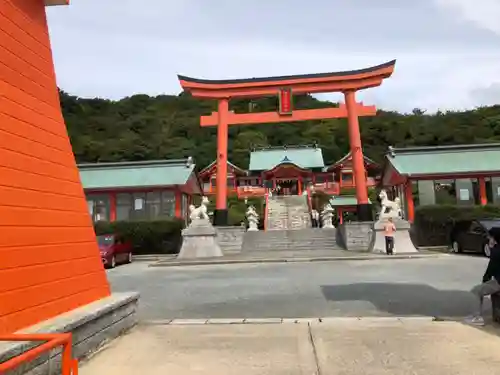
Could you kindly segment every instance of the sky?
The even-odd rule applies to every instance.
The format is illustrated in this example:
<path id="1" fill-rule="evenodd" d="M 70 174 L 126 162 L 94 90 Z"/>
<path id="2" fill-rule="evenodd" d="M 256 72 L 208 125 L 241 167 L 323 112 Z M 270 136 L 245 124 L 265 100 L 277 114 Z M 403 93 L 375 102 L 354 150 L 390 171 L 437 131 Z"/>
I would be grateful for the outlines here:
<path id="1" fill-rule="evenodd" d="M 373 104 L 382 109 L 410 112 L 414 107 L 432 111 L 457 110 L 500 103 L 500 0 L 250 0 L 71 0 L 72 5 L 65 7 L 51 7 L 47 10 L 58 83 L 62 89 L 74 95 L 118 99 L 140 93 L 152 95 L 179 93 L 181 89 L 176 74 L 200 78 L 216 79 L 260 77 L 279 75 L 316 73 L 360 69 L 397 59 L 395 74 L 380 87 L 359 92 L 358 98 L 366 104 Z M 340 94 L 322 94 L 320 98 L 336 101 L 341 99 Z"/>

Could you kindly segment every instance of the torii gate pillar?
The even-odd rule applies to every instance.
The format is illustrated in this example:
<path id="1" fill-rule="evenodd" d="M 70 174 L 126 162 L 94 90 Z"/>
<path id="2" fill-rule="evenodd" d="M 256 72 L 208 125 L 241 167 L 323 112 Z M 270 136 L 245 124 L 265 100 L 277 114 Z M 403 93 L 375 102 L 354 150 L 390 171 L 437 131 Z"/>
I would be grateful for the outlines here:
<path id="1" fill-rule="evenodd" d="M 227 198 L 227 183 L 228 141 L 228 124 L 227 117 L 229 110 L 229 101 L 226 97 L 218 100 L 218 110 L 217 141 L 217 157 L 216 166 L 217 170 L 216 179 L 216 207 L 214 211 L 214 216 L 213 221 L 215 226 L 222 226 L 227 225 L 228 221 Z"/>
<path id="2" fill-rule="evenodd" d="M 347 109 L 349 138 L 351 155 L 352 154 L 353 172 L 357 202 L 357 212 L 358 220 L 363 221 L 372 221 L 372 210 L 368 198 L 368 192 L 366 180 L 366 173 L 364 165 L 364 158 L 362 148 L 361 137 L 355 98 L 355 91 L 347 91 L 344 93 Z"/>

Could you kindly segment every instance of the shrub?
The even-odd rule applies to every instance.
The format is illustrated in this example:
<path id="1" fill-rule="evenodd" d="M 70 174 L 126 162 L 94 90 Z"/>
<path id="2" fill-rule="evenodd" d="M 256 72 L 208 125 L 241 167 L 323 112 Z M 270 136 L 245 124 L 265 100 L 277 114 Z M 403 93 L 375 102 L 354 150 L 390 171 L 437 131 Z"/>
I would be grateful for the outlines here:
<path id="1" fill-rule="evenodd" d="M 184 221 L 177 219 L 169 219 L 168 220 L 140 221 L 99 222 L 95 224 L 95 229 L 96 235 L 113 234 L 117 234 L 122 236 L 127 240 L 132 242 L 135 254 L 175 254 L 179 252 L 182 241 L 181 232 L 184 226 Z"/>
<path id="2" fill-rule="evenodd" d="M 246 214 L 247 206 L 253 205 L 260 216 L 260 222 L 263 223 L 263 218 L 265 202 L 265 198 L 248 198 L 246 205 L 243 198 L 241 199 L 234 195 L 230 195 L 227 200 L 228 216 L 228 226 L 239 226 L 241 223 L 246 221 Z M 211 203 L 207 206 L 208 212 L 212 212 L 215 208 L 215 196 L 209 198 Z"/>
<path id="3" fill-rule="evenodd" d="M 451 240 L 450 236 L 454 223 L 461 220 L 469 220 L 485 218 L 500 218 L 500 206 L 491 205 L 481 206 L 434 205 L 429 206 L 423 206 L 417 207 L 415 211 L 414 234 L 418 246 L 440 246 L 449 245 Z"/>

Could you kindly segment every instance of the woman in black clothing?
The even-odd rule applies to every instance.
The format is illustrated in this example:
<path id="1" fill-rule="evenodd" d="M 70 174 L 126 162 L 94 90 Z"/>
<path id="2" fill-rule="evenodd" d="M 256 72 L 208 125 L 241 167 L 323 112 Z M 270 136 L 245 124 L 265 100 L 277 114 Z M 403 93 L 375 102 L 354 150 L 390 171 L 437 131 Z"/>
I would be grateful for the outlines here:
<path id="1" fill-rule="evenodd" d="M 489 231 L 489 235 L 490 259 L 486 270 L 483 276 L 482 283 L 474 287 L 471 291 L 479 300 L 479 311 L 477 315 L 468 321 L 473 324 L 483 325 L 484 323 L 483 313 L 484 297 L 493 295 L 500 292 L 500 247 L 499 242 L 500 233 L 498 229 L 494 228 Z"/>

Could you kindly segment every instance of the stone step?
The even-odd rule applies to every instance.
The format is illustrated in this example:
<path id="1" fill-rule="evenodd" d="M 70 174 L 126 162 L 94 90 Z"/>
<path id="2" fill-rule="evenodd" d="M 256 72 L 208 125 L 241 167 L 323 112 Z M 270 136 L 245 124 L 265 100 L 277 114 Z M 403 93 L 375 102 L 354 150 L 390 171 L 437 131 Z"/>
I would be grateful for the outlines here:
<path id="1" fill-rule="evenodd" d="M 315 229 L 309 228 L 307 229 L 263 231 L 257 232 L 246 232 L 243 238 L 243 251 L 281 250 L 299 250 L 342 249 L 338 244 L 336 230 L 334 229 Z"/>
<path id="2" fill-rule="evenodd" d="M 337 244 L 337 241 L 335 239 L 330 241 L 321 241 L 311 240 L 303 239 L 305 240 L 297 241 L 292 241 L 288 240 L 280 241 L 253 241 L 252 243 L 257 246 L 261 246 L 270 245 L 274 246 L 279 245 L 284 243 L 291 244 L 296 244 L 298 245 L 303 243 L 307 243 L 308 245 L 323 246 L 323 245 L 328 246 Z"/>
<path id="3" fill-rule="evenodd" d="M 244 242 L 244 246 L 242 252 L 246 252 L 250 251 L 255 252 L 262 251 L 282 251 L 286 250 L 299 251 L 312 251 L 321 250 L 325 251 L 332 250 L 342 250 L 344 249 L 337 244 L 321 245 L 310 244 L 306 243 L 300 244 L 294 244 L 284 243 L 273 245 L 260 246 L 256 245 L 248 246 Z"/>
<path id="4" fill-rule="evenodd" d="M 324 252 L 344 250 L 344 249 L 338 246 L 326 246 L 322 247 L 314 246 L 289 246 L 285 245 L 280 245 L 273 247 L 260 247 L 251 251 L 254 252 L 259 252 L 263 253 L 270 252 L 288 251 L 297 252 L 309 252 L 313 253 L 319 251 Z M 243 250 L 246 254 L 249 250 Z M 231 254 L 241 254 L 241 252 L 237 253 Z M 229 255 L 231 253 L 224 253 Z"/>
<path id="5" fill-rule="evenodd" d="M 307 201 L 307 197 L 303 196 L 277 196 L 269 200 L 268 205 L 267 218 L 266 222 L 267 226 L 267 231 L 286 230 L 299 230 L 309 228 L 311 228 L 311 221 Z"/>
<path id="6" fill-rule="evenodd" d="M 331 243 L 336 243 L 337 239 L 336 238 L 328 239 L 317 239 L 319 238 L 313 239 L 306 238 L 302 239 L 291 239 L 287 238 L 281 239 L 273 239 L 273 240 L 244 237 L 244 238 L 243 242 L 249 240 L 253 241 L 252 242 L 252 243 L 259 244 L 266 243 L 273 244 L 286 243 L 284 242 L 291 243 L 295 243 L 304 242 L 321 244 L 324 243 L 328 244 Z"/>

